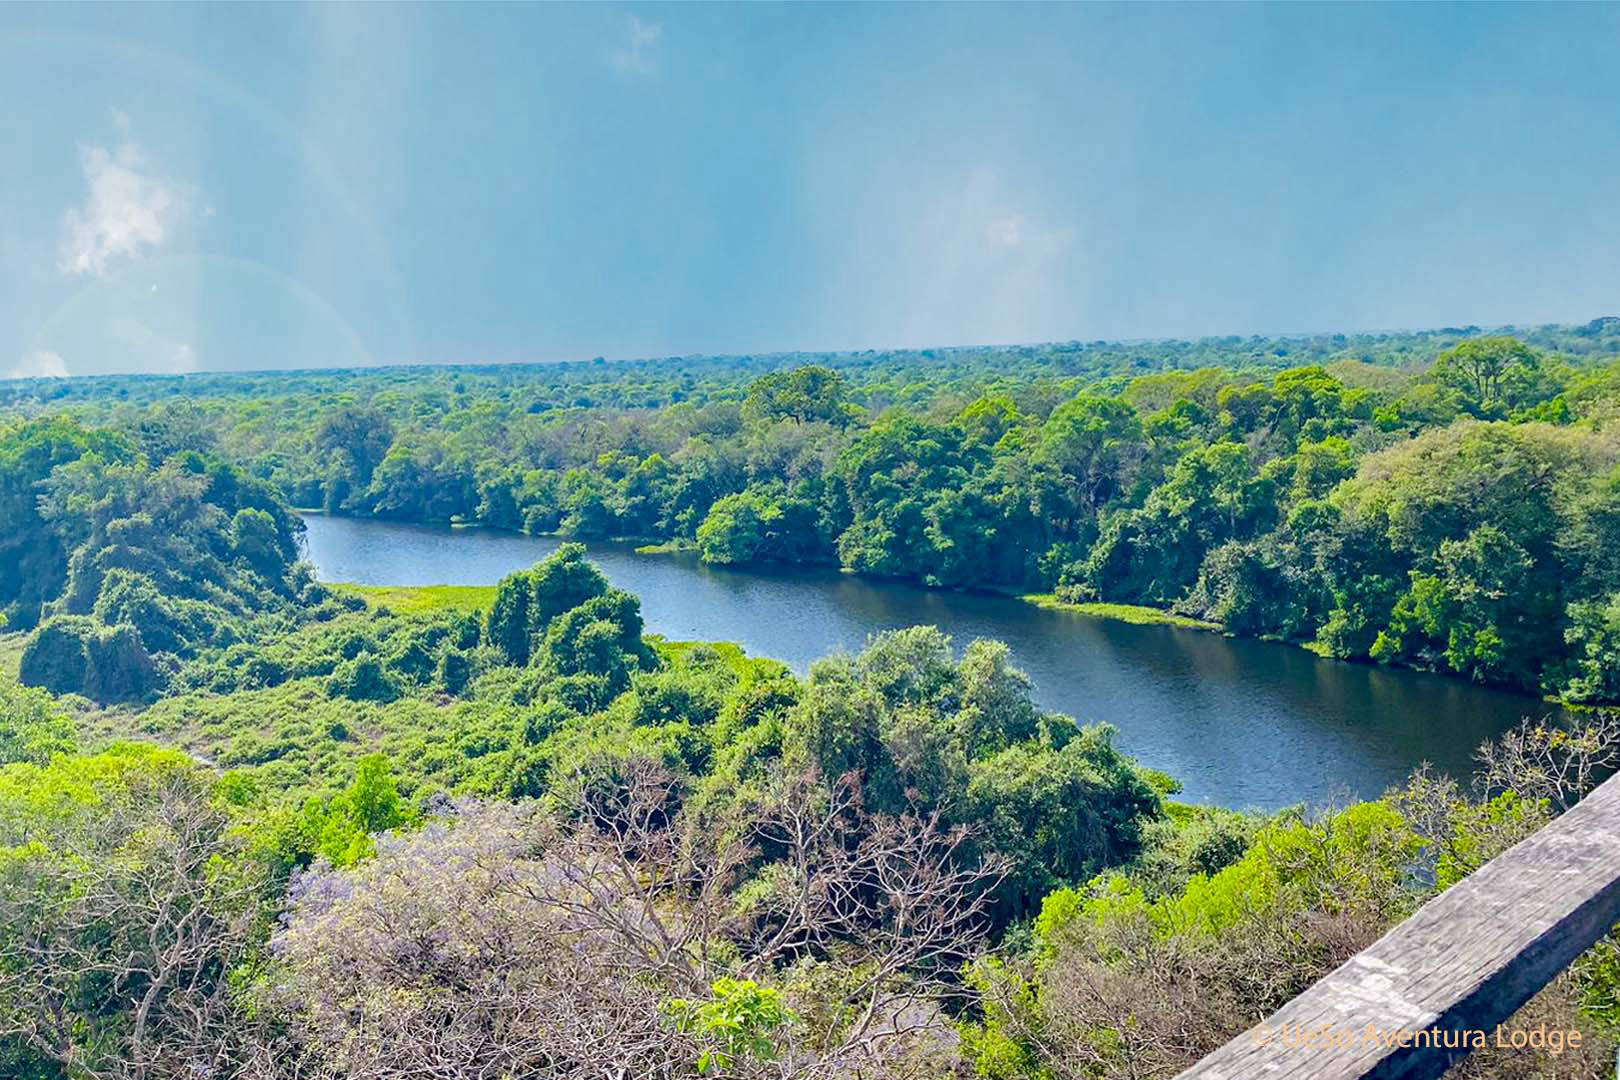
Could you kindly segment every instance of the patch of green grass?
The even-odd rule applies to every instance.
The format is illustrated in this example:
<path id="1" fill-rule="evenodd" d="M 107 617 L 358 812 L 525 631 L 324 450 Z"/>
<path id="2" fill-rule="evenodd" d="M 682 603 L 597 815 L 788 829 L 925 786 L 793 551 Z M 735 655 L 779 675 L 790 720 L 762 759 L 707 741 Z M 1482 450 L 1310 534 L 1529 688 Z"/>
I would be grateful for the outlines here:
<path id="1" fill-rule="evenodd" d="M 1072 612 L 1093 617 L 1112 619 L 1138 625 L 1166 625 L 1189 629 L 1220 630 L 1219 624 L 1175 614 L 1147 606 L 1096 602 L 1072 603 L 1059 600 L 1053 594 L 1025 594 L 1021 598 L 1027 602 L 1046 609 Z"/>
<path id="2" fill-rule="evenodd" d="M 416 587 L 402 586 L 377 586 L 342 584 L 330 586 L 336 591 L 360 596 L 373 608 L 384 607 L 401 615 L 429 615 L 441 612 L 461 613 L 486 610 L 493 604 L 496 586 L 459 586 L 443 585 Z"/>
<path id="3" fill-rule="evenodd" d="M 22 632 L 11 632 L 9 633 L 0 633 L 0 676 L 11 681 L 18 681 L 21 659 L 29 634 Z"/>
<path id="4" fill-rule="evenodd" d="M 665 661 L 674 666 L 681 666 L 690 662 L 694 654 L 700 651 L 716 654 L 733 673 L 746 682 L 754 679 L 788 671 L 787 666 L 768 658 L 749 657 L 739 644 L 727 642 L 712 642 L 668 641 L 658 634 L 647 633 L 645 639 Z"/>
<path id="5" fill-rule="evenodd" d="M 636 554 L 646 555 L 669 554 L 685 551 L 696 550 L 696 545 L 690 541 L 683 539 L 673 539 L 664 542 L 637 546 L 634 550 Z"/>

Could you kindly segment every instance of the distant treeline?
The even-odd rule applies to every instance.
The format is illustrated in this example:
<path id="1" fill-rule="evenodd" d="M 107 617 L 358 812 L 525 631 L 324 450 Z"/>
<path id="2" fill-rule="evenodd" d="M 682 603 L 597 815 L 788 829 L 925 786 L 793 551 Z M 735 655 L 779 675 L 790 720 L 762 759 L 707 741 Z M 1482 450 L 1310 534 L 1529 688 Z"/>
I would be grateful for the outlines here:
<path id="1" fill-rule="evenodd" d="M 421 394 L 494 396 L 531 411 L 554 408 L 653 408 L 685 401 L 740 400 L 749 382 L 762 374 L 817 364 L 839 370 L 868 409 L 923 402 L 940 388 L 984 388 L 1045 378 L 1091 380 L 1208 367 L 1277 368 L 1351 361 L 1407 369 L 1426 367 L 1444 350 L 1467 338 L 1508 334 L 1542 350 L 1583 361 L 1620 355 L 1620 317 L 1608 316 L 1577 326 L 1554 325 L 1488 329 L 1472 326 L 1415 331 L 1212 337 L 1193 340 L 1093 341 L 1018 345 L 674 357 L 621 361 L 387 366 L 361 369 L 328 368 L 264 372 L 131 375 L 0 380 L 0 407 L 30 412 L 82 403 L 151 403 L 181 398 L 252 397 L 296 398 L 308 395 L 352 395 L 362 398 L 408 390 L 407 397 Z"/>

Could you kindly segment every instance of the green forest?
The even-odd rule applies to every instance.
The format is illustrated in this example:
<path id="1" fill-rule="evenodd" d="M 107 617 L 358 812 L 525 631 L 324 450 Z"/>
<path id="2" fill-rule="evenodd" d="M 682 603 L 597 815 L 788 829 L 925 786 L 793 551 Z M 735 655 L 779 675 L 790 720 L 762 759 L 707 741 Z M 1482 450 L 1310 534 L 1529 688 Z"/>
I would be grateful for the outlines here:
<path id="1" fill-rule="evenodd" d="M 1598 319 L 1581 327 L 1272 339 L 647 361 L 635 363 L 36 381 L 7 383 L 13 424 L 58 420 L 122 438 L 100 458 L 165 463 L 186 452 L 237 469 L 243 491 L 257 485 L 292 506 L 404 521 L 475 523 L 502 529 L 691 547 L 717 565 L 814 564 L 943 587 L 1005 590 L 1074 604 L 1132 605 L 1215 624 L 1228 633 L 1290 641 L 1331 657 L 1423 668 L 1585 703 L 1616 700 L 1620 643 L 1620 456 L 1610 418 L 1620 391 L 1620 319 Z M 53 450 L 22 451 L 3 496 L 8 517 L 28 521 Z M 31 629 L 42 616 L 40 586 L 0 583 L 0 602 L 13 628 Z M 22 547 L 0 573 L 18 573 L 43 555 L 24 529 L 4 541 Z M 47 438 L 31 426 L 11 440 Z M 87 614 L 80 596 L 61 611 Z"/>
<path id="2" fill-rule="evenodd" d="M 1099 1080 L 1169 1077 L 1269 1014 L 1432 898 L 1565 811 L 1620 762 L 1620 581 L 1620 318 L 1573 327 L 537 365 L 0 382 L 0 1076 L 28 1080 L 677 1078 Z M 299 509 L 691 548 L 711 564 L 816 564 L 943 588 L 999 590 L 1099 612 L 1154 612 L 1355 662 L 1412 666 L 1569 702 L 1567 722 L 1529 721 L 1478 748 L 1475 776 L 1444 777 L 1425 766 L 1377 800 L 1263 813 L 1181 802 L 1177 782 L 1122 753 L 1110 728 L 1042 709 L 1004 645 L 913 626 L 795 671 L 726 642 L 672 642 L 645 630 L 639 598 L 612 586 L 577 542 L 490 587 L 374 588 L 321 582 L 301 556 Z M 1476 1053 L 1456 1076 L 1581 1079 L 1611 1068 L 1620 1038 L 1620 940 L 1610 936 L 1529 1002 L 1517 1020 L 1589 1033 L 1563 1054 Z"/>

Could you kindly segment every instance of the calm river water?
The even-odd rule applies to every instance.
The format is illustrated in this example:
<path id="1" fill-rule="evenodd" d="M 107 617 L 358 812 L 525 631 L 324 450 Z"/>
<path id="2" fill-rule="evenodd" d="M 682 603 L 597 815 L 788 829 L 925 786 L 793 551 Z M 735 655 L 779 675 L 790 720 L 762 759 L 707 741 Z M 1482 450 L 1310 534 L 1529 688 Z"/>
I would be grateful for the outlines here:
<path id="1" fill-rule="evenodd" d="M 1188 800 L 1270 809 L 1296 803 L 1376 796 L 1423 760 L 1464 777 L 1475 746 L 1526 716 L 1546 713 L 1550 707 L 1535 699 L 1439 676 L 1322 660 L 1298 648 L 1159 626 L 1141 626 L 1041 609 L 1009 597 L 956 593 L 858 579 L 832 570 L 767 573 L 709 568 L 690 555 L 640 556 L 627 546 L 591 543 L 590 555 L 614 584 L 640 596 L 647 628 L 674 640 L 738 641 L 752 655 L 775 657 L 802 673 L 813 659 L 840 649 L 857 651 L 872 632 L 919 624 L 935 624 L 963 645 L 976 638 L 1002 639 L 1034 681 L 1036 697 L 1045 707 L 1118 727 L 1120 745 L 1144 763 L 1181 779 Z M 545 556 L 559 541 L 491 531 L 410 525 L 309 515 L 307 550 L 323 581 L 385 585 L 488 584 Z"/>

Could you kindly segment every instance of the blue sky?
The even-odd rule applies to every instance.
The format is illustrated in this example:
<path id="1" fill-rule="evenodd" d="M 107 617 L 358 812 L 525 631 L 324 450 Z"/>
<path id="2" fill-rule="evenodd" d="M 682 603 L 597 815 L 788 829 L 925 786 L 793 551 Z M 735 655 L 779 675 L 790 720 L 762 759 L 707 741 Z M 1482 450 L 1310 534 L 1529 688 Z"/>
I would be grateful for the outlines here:
<path id="1" fill-rule="evenodd" d="M 6 5 L 0 14 L 0 374 L 208 370 L 373 363 L 523 360 L 1587 320 L 1620 307 L 1620 5 L 782 6 Z"/>

